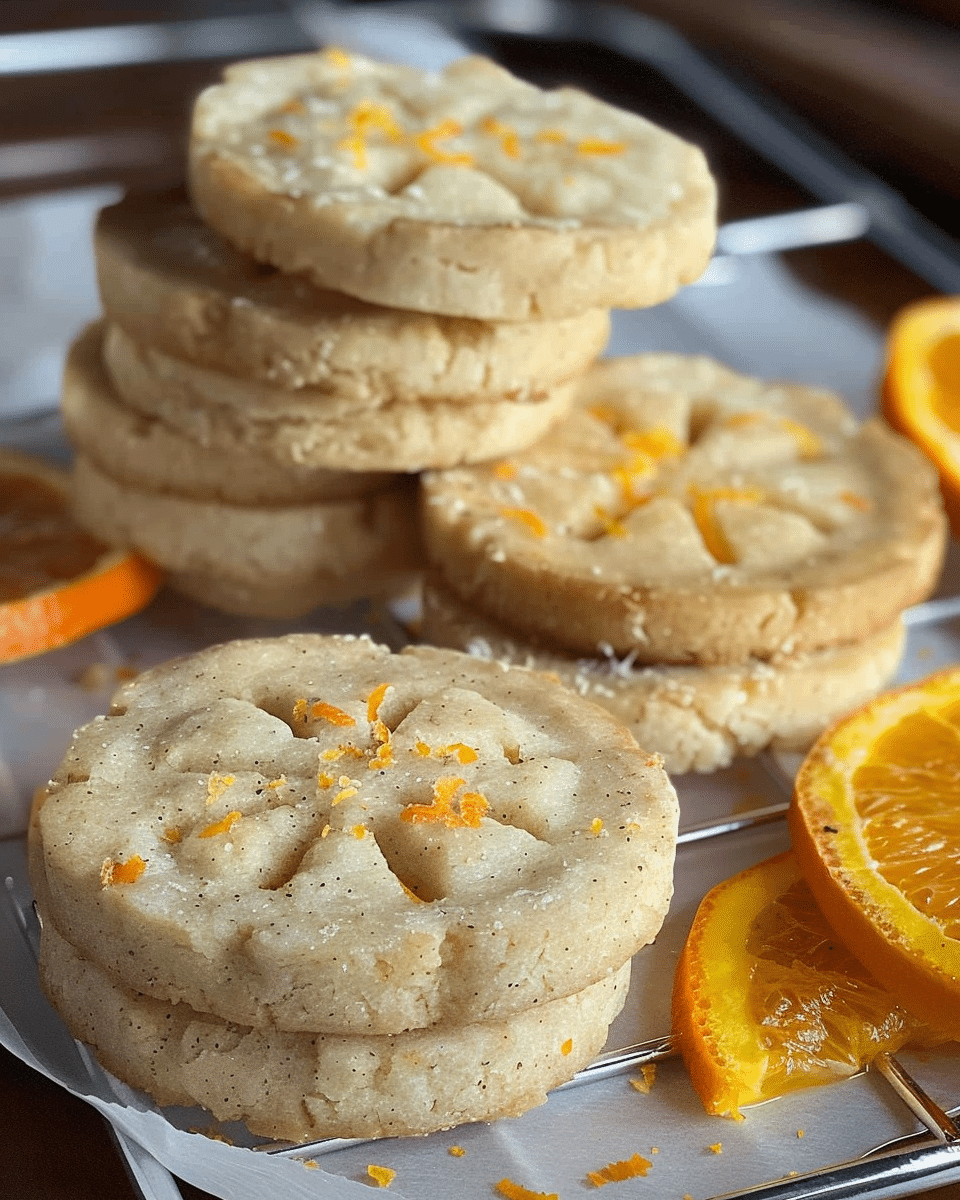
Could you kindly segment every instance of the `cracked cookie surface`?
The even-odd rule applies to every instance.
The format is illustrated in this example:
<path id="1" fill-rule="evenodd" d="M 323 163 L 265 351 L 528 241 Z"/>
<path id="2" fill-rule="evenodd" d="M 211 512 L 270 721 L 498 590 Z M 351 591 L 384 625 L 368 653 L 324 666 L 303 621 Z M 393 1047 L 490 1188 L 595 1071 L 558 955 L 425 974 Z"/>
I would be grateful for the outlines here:
<path id="1" fill-rule="evenodd" d="M 542 676 L 450 652 L 416 647 L 395 655 L 365 639 L 296 635 L 225 644 L 145 673 L 118 692 L 109 714 L 83 728 L 34 809 L 31 865 L 50 918 L 70 944 L 128 988 L 253 1027 L 328 1032 L 394 1033 L 431 1026 L 496 1020 L 579 991 L 614 972 L 658 931 L 670 898 L 677 823 L 677 798 L 661 764 L 605 712 Z"/>
<path id="2" fill-rule="evenodd" d="M 324 53 L 250 62 L 226 68 L 224 82 L 202 92 L 195 105 L 190 140 L 190 189 L 202 219 L 252 256 L 372 302 L 413 310 L 497 320 L 563 316 L 594 309 L 655 304 L 700 275 L 708 260 L 715 235 L 715 186 L 701 151 L 646 120 L 567 87 L 545 93 L 483 58 L 465 57 L 435 75 L 327 49 Z"/>
<path id="3" fill-rule="evenodd" d="M 503 461 L 424 475 L 423 527 L 428 555 L 448 589 L 482 613 L 563 652 L 596 656 L 607 648 L 638 663 L 726 664 L 783 657 L 851 643 L 890 627 L 903 609 L 926 595 L 935 583 L 945 546 L 945 524 L 935 474 L 917 449 L 877 420 L 859 425 L 835 395 L 811 388 L 747 378 L 707 358 L 653 354 L 601 361 L 583 378 L 573 413 L 528 451 Z"/>

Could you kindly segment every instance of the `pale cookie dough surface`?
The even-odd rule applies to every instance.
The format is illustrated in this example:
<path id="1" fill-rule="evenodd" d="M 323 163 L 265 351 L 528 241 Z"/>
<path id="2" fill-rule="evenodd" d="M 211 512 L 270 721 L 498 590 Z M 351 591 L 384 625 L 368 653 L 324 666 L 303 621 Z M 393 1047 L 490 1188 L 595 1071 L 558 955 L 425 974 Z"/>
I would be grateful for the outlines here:
<path id="1" fill-rule="evenodd" d="M 88 327 L 70 347 L 65 365 L 60 408 L 68 440 L 104 471 L 123 484 L 189 499 L 245 505 L 281 505 L 357 497 L 401 483 L 399 474 L 329 469 L 280 462 L 265 453 L 229 445 L 213 448 L 190 438 L 159 417 L 146 414 L 122 402 L 100 362 L 104 326 L 99 321 Z"/>
<path id="2" fill-rule="evenodd" d="M 144 673 L 117 693 L 109 714 L 82 729 L 36 806 L 32 834 L 33 874 L 47 899 L 49 917 L 78 952 L 136 991 L 261 1029 L 379 1033 L 495 1020 L 567 996 L 617 972 L 659 930 L 670 898 L 678 813 L 676 795 L 662 767 L 608 713 L 539 675 L 425 647 L 393 654 L 365 639 L 296 635 L 226 644 Z"/>
<path id="3" fill-rule="evenodd" d="M 133 341 L 119 326 L 108 325 L 103 342 L 104 365 L 117 392 L 130 407 L 160 419 L 190 439 L 212 449 L 268 456 L 280 463 L 338 471 L 407 472 L 479 461 L 526 448 L 569 411 L 573 401 L 574 382 L 558 384 L 538 399 L 516 400 L 501 398 L 454 402 L 403 399 L 363 402 L 306 388 L 289 391 L 219 373 L 169 356 L 154 347 Z"/>
<path id="4" fill-rule="evenodd" d="M 508 628 L 481 616 L 429 578 L 423 589 L 422 639 L 431 644 L 462 650 L 478 656 L 551 673 L 576 692 L 606 708 L 629 728 L 641 745 L 662 755 L 668 773 L 709 772 L 729 765 L 738 756 L 755 754 L 762 750 L 798 752 L 804 750 L 833 721 L 875 696 L 895 675 L 906 636 L 901 621 L 855 645 L 788 657 L 774 664 L 754 660 L 730 666 L 643 666 L 612 655 L 585 659 L 546 649 L 514 635 Z"/>
<path id="5" fill-rule="evenodd" d="M 746 378 L 706 358 L 653 354 L 601 361 L 586 375 L 573 414 L 529 451 L 503 462 L 424 475 L 423 526 L 428 555 L 449 588 L 481 612 L 560 650 L 593 656 L 605 646 L 640 663 L 738 663 L 753 657 L 765 660 L 855 642 L 889 627 L 904 607 L 924 597 L 936 582 L 945 543 L 945 525 L 935 473 L 917 449 L 877 420 L 859 425 L 834 395 L 809 388 Z"/>
<path id="6" fill-rule="evenodd" d="M 254 506 L 197 500 L 131 486 L 103 471 L 81 451 L 75 455 L 72 482 L 72 509 L 77 522 L 108 544 L 134 549 L 170 573 L 169 584 L 204 603 L 241 615 L 287 618 L 301 616 L 320 605 L 336 605 L 402 590 L 422 565 L 412 480 L 358 499 L 295 504 Z"/>
<path id="7" fill-rule="evenodd" d="M 534 399 L 556 384 L 577 376 L 601 353 L 609 334 L 609 313 L 600 309 L 553 321 L 482 322 L 376 307 L 339 292 L 319 289 L 303 277 L 282 273 L 243 254 L 202 222 L 182 196 L 130 197 L 100 213 L 94 237 L 100 293 L 107 316 L 136 339 L 197 365 L 286 389 L 308 387 L 363 401 L 398 397 L 472 401 L 482 397 Z"/>
<path id="8" fill-rule="evenodd" d="M 232 65 L 196 102 L 190 140 L 190 187 L 201 218 L 243 250 L 289 272 L 303 272 L 316 282 L 386 306 L 484 319 L 521 320 L 659 303 L 702 274 L 715 237 L 715 185 L 700 150 L 643 119 L 570 88 L 544 92 L 482 58 L 464 58 L 435 75 L 333 51 Z"/>
<path id="9" fill-rule="evenodd" d="M 546 1101 L 547 1092 L 587 1065 L 604 1046 L 609 1024 L 622 1008 L 629 985 L 630 963 L 581 992 L 488 1024 L 468 1024 L 389 1036 L 298 1033 L 249 1029 L 196 1011 L 183 1004 L 171 1006 L 125 989 L 99 968 L 84 959 L 47 922 L 42 936 L 40 968 L 44 989 L 76 1038 L 94 1045 L 101 1063 L 124 1081 L 147 1092 L 162 1104 L 201 1105 L 222 1121 L 242 1120 L 253 1133 L 297 1143 L 327 1137 L 370 1137 L 420 1135 L 465 1123 L 518 1115 Z"/>

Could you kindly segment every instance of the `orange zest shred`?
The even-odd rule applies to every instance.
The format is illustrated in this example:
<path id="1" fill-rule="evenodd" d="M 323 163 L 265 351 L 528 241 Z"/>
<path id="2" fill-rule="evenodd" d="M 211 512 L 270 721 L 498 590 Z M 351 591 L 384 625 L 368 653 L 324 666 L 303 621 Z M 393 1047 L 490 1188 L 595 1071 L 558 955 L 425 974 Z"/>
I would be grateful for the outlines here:
<path id="1" fill-rule="evenodd" d="M 367 719 L 371 724 L 377 719 L 380 707 L 387 691 L 392 685 L 388 682 L 383 682 L 376 687 L 370 694 L 367 699 Z"/>
<path id="2" fill-rule="evenodd" d="M 507 481 L 515 478 L 517 471 L 516 464 L 508 460 L 504 460 L 495 464 L 493 471 L 495 477 L 500 480 Z"/>
<path id="3" fill-rule="evenodd" d="M 477 761 L 478 757 L 478 752 L 473 748 L 461 742 L 457 742 L 444 747 L 438 748 L 432 752 L 437 757 L 456 757 L 459 762 L 463 765 Z"/>
<path id="4" fill-rule="evenodd" d="M 484 132 L 499 138 L 503 152 L 509 157 L 517 159 L 521 157 L 521 148 L 519 135 L 514 128 L 502 122 L 496 117 L 488 116 L 481 123 L 481 127 Z"/>
<path id="5" fill-rule="evenodd" d="M 463 1157 L 466 1153 L 463 1147 L 458 1145 L 455 1145 L 448 1148 L 448 1154 L 454 1157 Z"/>
<path id="6" fill-rule="evenodd" d="M 626 527 L 620 519 L 614 516 L 601 506 L 598 505 L 594 507 L 594 513 L 600 523 L 603 532 L 606 536 L 619 537 L 625 537 L 628 531 Z"/>
<path id="7" fill-rule="evenodd" d="M 344 48 L 337 46 L 328 46 L 323 52 L 324 57 L 334 66 L 341 70 L 347 70 L 352 68 L 352 57 Z"/>
<path id="8" fill-rule="evenodd" d="M 368 164 L 366 143 L 362 133 L 354 132 L 339 140 L 336 144 L 337 149 L 348 151 L 352 156 L 354 168 L 359 171 L 365 170 Z"/>
<path id="9" fill-rule="evenodd" d="M 242 813 L 236 810 L 232 810 L 219 820 L 207 826 L 199 832 L 198 837 L 205 839 L 214 837 L 229 831 L 234 824 L 242 817 Z"/>
<path id="10" fill-rule="evenodd" d="M 179 844 L 182 840 L 182 831 L 177 827 L 170 827 L 162 831 L 162 837 L 167 843 L 172 845 Z"/>
<path id="11" fill-rule="evenodd" d="M 720 502 L 731 502 L 747 504 L 758 503 L 764 498 L 759 488 L 743 488 L 723 487 L 709 490 L 691 489 L 691 511 L 707 550 L 718 563 L 731 564 L 736 562 L 736 555 L 717 518 L 716 505 Z"/>
<path id="12" fill-rule="evenodd" d="M 473 156 L 464 152 L 455 152 L 444 149 L 436 143 L 458 136 L 463 131 L 460 123 L 450 118 L 448 118 L 438 124 L 417 134 L 414 139 L 417 148 L 426 156 L 436 162 L 451 165 L 472 165 Z"/>
<path id="13" fill-rule="evenodd" d="M 499 514 L 508 519 L 512 519 L 524 525 L 538 538 L 545 538 L 548 532 L 547 524 L 536 513 L 529 509 L 512 507 L 502 507 Z"/>
<path id="14" fill-rule="evenodd" d="M 393 765 L 394 761 L 392 744 L 389 740 L 385 740 L 378 748 L 376 752 L 370 759 L 367 764 L 369 770 L 377 770 L 384 769 Z"/>
<path id="15" fill-rule="evenodd" d="M 400 819 L 410 823 L 438 823 L 450 828 L 479 828 L 483 816 L 489 808 L 489 802 L 478 792 L 464 792 L 459 801 L 459 812 L 454 810 L 453 803 L 458 791 L 465 786 L 465 780 L 452 776 L 442 776 L 433 785 L 433 802 L 429 804 L 410 804 L 400 812 Z"/>
<path id="16" fill-rule="evenodd" d="M 535 140 L 542 143 L 549 144 L 560 144 L 565 143 L 568 139 L 566 133 L 559 129 L 553 128 L 549 128 L 539 131 L 535 136 Z"/>
<path id="17" fill-rule="evenodd" d="M 535 1192 L 520 1185 L 504 1177 L 495 1186 L 495 1190 L 508 1200 L 558 1200 L 558 1193 L 551 1193 Z"/>
<path id="18" fill-rule="evenodd" d="M 396 1177 L 396 1171 L 386 1167 L 371 1164 L 367 1166 L 367 1173 L 369 1177 L 375 1181 L 378 1187 L 384 1188 L 388 1188 Z"/>
<path id="19" fill-rule="evenodd" d="M 801 459 L 806 461 L 818 458 L 823 454 L 823 448 L 821 440 L 806 426 L 789 418 L 784 417 L 780 419 L 782 425 L 795 440 Z"/>
<path id="20" fill-rule="evenodd" d="M 356 720 L 347 713 L 333 705 L 319 701 L 313 701 L 310 706 L 309 712 L 311 717 L 324 720 L 338 727 L 349 727 L 356 725 Z"/>
<path id="21" fill-rule="evenodd" d="M 352 831 L 354 836 L 357 840 L 361 840 L 367 835 L 367 827 L 362 824 L 354 824 Z"/>
<path id="22" fill-rule="evenodd" d="M 359 782 L 350 779 L 346 774 L 339 777 L 338 785 L 341 790 L 335 795 L 331 803 L 336 805 L 349 798 L 357 794 L 359 790 Z"/>
<path id="23" fill-rule="evenodd" d="M 212 773 L 209 777 L 207 783 L 207 791 L 206 804 L 211 805 L 223 796 L 236 781 L 235 776 L 231 775 L 221 775 L 218 773 Z"/>
<path id="24" fill-rule="evenodd" d="M 136 854 L 121 863 L 110 858 L 105 859 L 101 867 L 100 876 L 101 884 L 104 888 L 121 884 L 131 884 L 137 882 L 144 873 L 146 866 L 146 862 L 140 855 Z"/>
<path id="25" fill-rule="evenodd" d="M 862 512 L 868 512 L 873 508 L 870 499 L 862 495 L 851 491 L 842 491 L 839 497 L 842 502 L 855 509 Z"/>
<path id="26" fill-rule="evenodd" d="M 621 141 L 612 141 L 600 139 L 583 139 L 576 144 L 577 153 L 588 155 L 612 156 L 622 154 L 626 149 L 626 143 Z"/>
<path id="27" fill-rule="evenodd" d="M 268 131 L 268 136 L 272 143 L 284 149 L 294 149 L 299 143 L 299 139 L 295 136 L 284 130 L 279 128 L 273 128 Z"/>
<path id="28" fill-rule="evenodd" d="M 361 102 L 353 109 L 348 118 L 354 130 L 362 136 L 372 131 L 380 133 L 393 142 L 400 142 L 403 137 L 403 131 L 390 108 L 386 105 L 367 100 Z"/>
<path id="29" fill-rule="evenodd" d="M 652 1166 L 652 1162 L 636 1152 L 631 1158 L 611 1163 L 597 1171 L 588 1172 L 587 1178 L 594 1186 L 599 1187 L 612 1182 L 620 1182 L 633 1178 L 645 1176 Z"/>
<path id="30" fill-rule="evenodd" d="M 415 742 L 415 751 L 422 757 L 429 757 L 431 753 L 431 749 L 429 745 L 420 739 Z"/>
<path id="31" fill-rule="evenodd" d="M 573 1038 L 567 1038 L 561 1045 L 560 1050 L 562 1056 L 569 1056 L 573 1048 Z"/>

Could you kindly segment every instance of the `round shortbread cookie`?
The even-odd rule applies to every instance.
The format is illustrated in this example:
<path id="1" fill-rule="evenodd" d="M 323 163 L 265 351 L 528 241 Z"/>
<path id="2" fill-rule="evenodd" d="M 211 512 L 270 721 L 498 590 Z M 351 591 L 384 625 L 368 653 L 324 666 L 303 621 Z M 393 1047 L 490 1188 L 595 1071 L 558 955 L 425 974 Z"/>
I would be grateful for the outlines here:
<path id="1" fill-rule="evenodd" d="M 570 410 L 575 385 L 571 382 L 557 385 L 537 400 L 486 399 L 457 403 L 417 401 L 361 402 L 304 388 L 293 392 L 219 373 L 171 357 L 153 347 L 133 341 L 119 326 L 109 325 L 103 343 L 104 365 L 117 392 L 132 408 L 156 416 L 191 439 L 211 448 L 270 456 L 279 462 L 338 470 L 415 472 L 426 468 L 471 463 L 514 452 L 533 443 Z"/>
<path id="2" fill-rule="evenodd" d="M 184 199 L 169 193 L 158 196 L 130 197 L 100 213 L 94 236 L 100 292 L 106 315 L 136 339 L 192 364 L 285 389 L 309 388 L 364 402 L 473 401 L 482 398 L 521 400 L 541 398 L 552 386 L 580 375 L 604 348 L 609 334 L 609 313 L 599 309 L 551 321 L 483 322 L 377 307 L 340 293 L 318 289 L 303 277 L 282 273 L 243 254 L 203 223 Z"/>
<path id="3" fill-rule="evenodd" d="M 195 105 L 190 141 L 190 184 L 193 201 L 204 220 L 245 251 L 284 270 L 309 275 L 315 282 L 386 306 L 483 319 L 524 320 L 659 303 L 703 273 L 715 238 L 716 188 L 701 151 L 648 121 L 568 87 L 545 93 L 485 59 L 468 56 L 435 75 L 329 50 L 321 53 L 247 62 L 226 68 L 223 82 L 202 92 Z"/>
<path id="4" fill-rule="evenodd" d="M 676 795 L 658 757 L 648 755 L 608 713 L 543 676 L 421 646 L 396 654 L 363 638 L 295 635 L 225 644 L 143 673 L 117 692 L 108 715 L 84 727 L 35 806 L 32 868 L 52 920 L 71 944 L 128 988 L 250 1026 L 316 1032 L 396 1033 L 431 1026 L 493 1021 L 581 990 L 616 971 L 658 932 L 670 900 L 678 811 Z"/>
<path id="5" fill-rule="evenodd" d="M 568 1080 L 591 1061 L 604 1045 L 610 1023 L 622 1008 L 629 986 L 630 963 L 577 994 L 540 1004 L 499 1021 L 381 1036 L 301 1033 L 249 1029 L 197 1012 L 183 1004 L 171 1006 L 120 987 L 106 972 L 79 957 L 47 921 L 41 940 L 40 971 L 44 989 L 75 1037 L 94 1046 L 100 1062 L 120 1078 L 164 1104 L 202 1105 L 221 1121 L 242 1120 L 253 1133 L 297 1143 L 328 1137 L 375 1137 L 425 1134 L 464 1123 L 516 1116 L 547 1101 L 547 1091 Z"/>
<path id="6" fill-rule="evenodd" d="M 193 499 L 133 486 L 116 480 L 80 451 L 75 455 L 72 482 L 72 509 L 78 522 L 108 544 L 132 548 L 169 572 L 169 585 L 203 602 L 242 615 L 284 618 L 301 616 L 320 605 L 338 605 L 366 597 L 395 593 L 407 586 L 421 564 L 413 480 L 359 498 L 301 504 L 251 506 Z"/>
<path id="7" fill-rule="evenodd" d="M 171 493 L 185 499 L 244 505 L 283 505 L 354 498 L 401 483 L 400 474 L 328 469 L 279 462 L 269 455 L 228 445 L 214 449 L 188 437 L 159 418 L 134 409 L 120 400 L 101 363 L 102 322 L 89 326 L 70 347 L 65 365 L 60 408 L 68 440 L 96 465 L 119 482 L 150 491 Z"/>
<path id="8" fill-rule="evenodd" d="M 483 613 L 564 652 L 594 656 L 606 647 L 639 663 L 739 663 L 755 657 L 766 660 L 859 641 L 890 626 L 904 608 L 925 596 L 936 581 L 945 545 L 945 523 L 935 475 L 917 448 L 876 420 L 859 425 L 835 396 L 812 388 L 746 378 L 706 358 L 651 354 L 599 362 L 585 377 L 574 413 L 531 449 L 506 461 L 424 475 L 423 528 L 428 555 L 450 589 Z"/>
<path id="9" fill-rule="evenodd" d="M 661 754 L 668 773 L 709 772 L 729 765 L 736 756 L 755 754 L 762 750 L 804 751 L 829 724 L 874 696 L 893 678 L 901 657 L 905 634 L 901 621 L 857 644 L 780 659 L 776 664 L 757 661 L 725 666 L 641 666 L 613 656 L 581 658 L 536 646 L 471 609 L 433 579 L 424 584 L 421 636 L 425 642 L 552 674 L 579 694 L 605 707 L 629 728 L 640 744 Z"/>

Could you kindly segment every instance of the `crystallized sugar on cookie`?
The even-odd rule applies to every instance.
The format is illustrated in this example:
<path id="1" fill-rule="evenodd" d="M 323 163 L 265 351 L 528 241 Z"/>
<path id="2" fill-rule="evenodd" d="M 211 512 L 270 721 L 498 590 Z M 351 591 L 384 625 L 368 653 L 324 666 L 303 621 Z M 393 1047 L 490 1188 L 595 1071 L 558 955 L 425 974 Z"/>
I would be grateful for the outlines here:
<path id="1" fill-rule="evenodd" d="M 227 644 L 144 673 L 118 693 L 109 714 L 78 732 L 67 757 L 36 807 L 33 870 L 50 919 L 72 946 L 127 988 L 247 1025 L 297 1031 L 382 1033 L 500 1018 L 579 991 L 614 972 L 660 928 L 670 895 L 677 816 L 676 797 L 658 758 L 644 753 L 617 721 L 543 676 L 424 647 L 395 655 L 367 640 L 300 635 Z M 136 858 L 145 864 L 138 874 L 113 868 Z"/>
<path id="2" fill-rule="evenodd" d="M 570 88 L 544 92 L 482 58 L 464 58 L 435 75 L 333 51 L 252 62 L 226 69 L 223 83 L 201 93 L 195 108 L 191 139 L 191 190 L 202 217 L 240 247 L 284 269 L 305 272 L 315 281 L 379 303 L 456 315 L 510 319 L 658 302 L 701 273 L 715 234 L 715 188 L 700 151 L 651 123 Z"/>
<path id="3" fill-rule="evenodd" d="M 944 546 L 944 521 L 934 474 L 916 449 L 877 420 L 859 425 L 836 397 L 816 389 L 749 379 L 707 359 L 655 354 L 601 361 L 584 377 L 575 411 L 531 449 L 504 461 L 425 475 L 424 529 L 429 557 L 451 591 L 489 617 L 557 649 L 592 656 L 606 647 L 639 663 L 739 663 L 752 656 L 766 659 L 851 643 L 890 627 L 903 608 L 926 595 L 936 578 Z"/>

